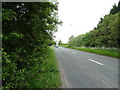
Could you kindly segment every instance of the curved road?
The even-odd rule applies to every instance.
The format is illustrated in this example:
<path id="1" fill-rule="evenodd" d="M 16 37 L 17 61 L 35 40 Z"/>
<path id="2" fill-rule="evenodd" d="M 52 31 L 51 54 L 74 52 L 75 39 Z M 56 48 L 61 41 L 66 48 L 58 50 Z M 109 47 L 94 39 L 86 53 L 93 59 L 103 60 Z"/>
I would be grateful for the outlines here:
<path id="1" fill-rule="evenodd" d="M 60 69 L 61 77 L 63 83 L 62 87 L 65 88 L 118 88 L 118 59 L 110 57 L 94 54 L 86 52 L 76 50 L 60 47 L 59 48 L 55 48 L 56 56 L 57 57 Z"/>

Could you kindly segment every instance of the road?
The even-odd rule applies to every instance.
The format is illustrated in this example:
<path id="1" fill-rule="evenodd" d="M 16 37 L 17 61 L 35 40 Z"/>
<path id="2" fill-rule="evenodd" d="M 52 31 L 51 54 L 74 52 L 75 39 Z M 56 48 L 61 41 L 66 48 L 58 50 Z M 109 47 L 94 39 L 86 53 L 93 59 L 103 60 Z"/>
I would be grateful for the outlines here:
<path id="1" fill-rule="evenodd" d="M 77 50 L 70 49 L 61 47 L 57 48 L 55 48 L 55 51 L 57 59 L 59 64 L 61 77 L 63 85 L 61 86 L 64 88 L 118 88 L 118 59 L 106 56 L 94 54 Z"/>

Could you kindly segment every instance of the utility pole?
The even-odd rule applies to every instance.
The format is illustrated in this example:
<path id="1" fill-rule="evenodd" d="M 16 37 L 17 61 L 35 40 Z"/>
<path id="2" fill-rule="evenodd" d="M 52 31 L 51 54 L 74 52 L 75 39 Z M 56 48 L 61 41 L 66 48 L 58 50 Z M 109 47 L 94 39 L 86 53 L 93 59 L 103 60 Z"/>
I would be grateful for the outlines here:
<path id="1" fill-rule="evenodd" d="M 78 42 L 76 37 L 76 39 L 76 48 L 78 46 L 77 44 Z M 70 24 L 72 27 L 73 25 L 76 26 L 74 24 Z M 76 31 L 77 33 L 77 28 Z"/>
<path id="2" fill-rule="evenodd" d="M 77 46 L 77 37 L 76 39 L 76 48 Z"/>

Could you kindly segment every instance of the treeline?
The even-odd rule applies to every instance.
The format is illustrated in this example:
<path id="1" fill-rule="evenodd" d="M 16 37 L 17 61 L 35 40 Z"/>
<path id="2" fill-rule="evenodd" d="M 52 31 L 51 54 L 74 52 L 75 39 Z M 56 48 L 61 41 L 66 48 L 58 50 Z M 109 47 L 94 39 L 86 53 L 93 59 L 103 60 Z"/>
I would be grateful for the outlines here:
<path id="1" fill-rule="evenodd" d="M 3 2 L 2 5 L 2 47 L 2 84 L 3 88 L 30 88 L 31 86 L 32 85 L 28 82 L 33 78 L 37 80 L 37 74 L 41 72 L 42 72 L 42 68 L 41 64 L 45 62 L 46 52 L 47 47 L 53 44 L 54 44 L 53 37 L 53 33 L 57 31 L 57 25 L 60 24 L 60 23 L 57 16 L 58 4 L 57 2 L 31 2 Z"/>
<path id="2" fill-rule="evenodd" d="M 119 41 L 120 43 L 120 32 L 119 30 L 120 26 L 118 22 L 119 22 L 120 16 L 120 0 L 118 4 L 119 5 L 114 5 L 112 9 L 111 9 L 109 14 L 104 16 L 104 18 L 101 18 L 99 22 L 95 28 L 89 32 L 85 34 L 80 35 L 76 37 L 72 36 L 69 39 L 68 46 L 71 47 L 77 47 L 75 46 L 79 47 L 81 46 L 90 47 L 97 47 L 102 48 L 100 47 L 109 48 L 120 48 Z"/>

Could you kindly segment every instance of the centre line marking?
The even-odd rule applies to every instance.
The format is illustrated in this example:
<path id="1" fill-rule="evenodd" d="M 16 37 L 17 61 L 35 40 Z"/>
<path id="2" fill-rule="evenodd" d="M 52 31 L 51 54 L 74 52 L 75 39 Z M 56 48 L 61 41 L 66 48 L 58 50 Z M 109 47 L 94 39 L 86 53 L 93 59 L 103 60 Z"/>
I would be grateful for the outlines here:
<path id="1" fill-rule="evenodd" d="M 74 51 L 73 54 L 76 54 Z"/>
<path id="2" fill-rule="evenodd" d="M 90 59 L 89 60 L 96 63 L 100 65 L 105 65 L 97 61 Z"/>

